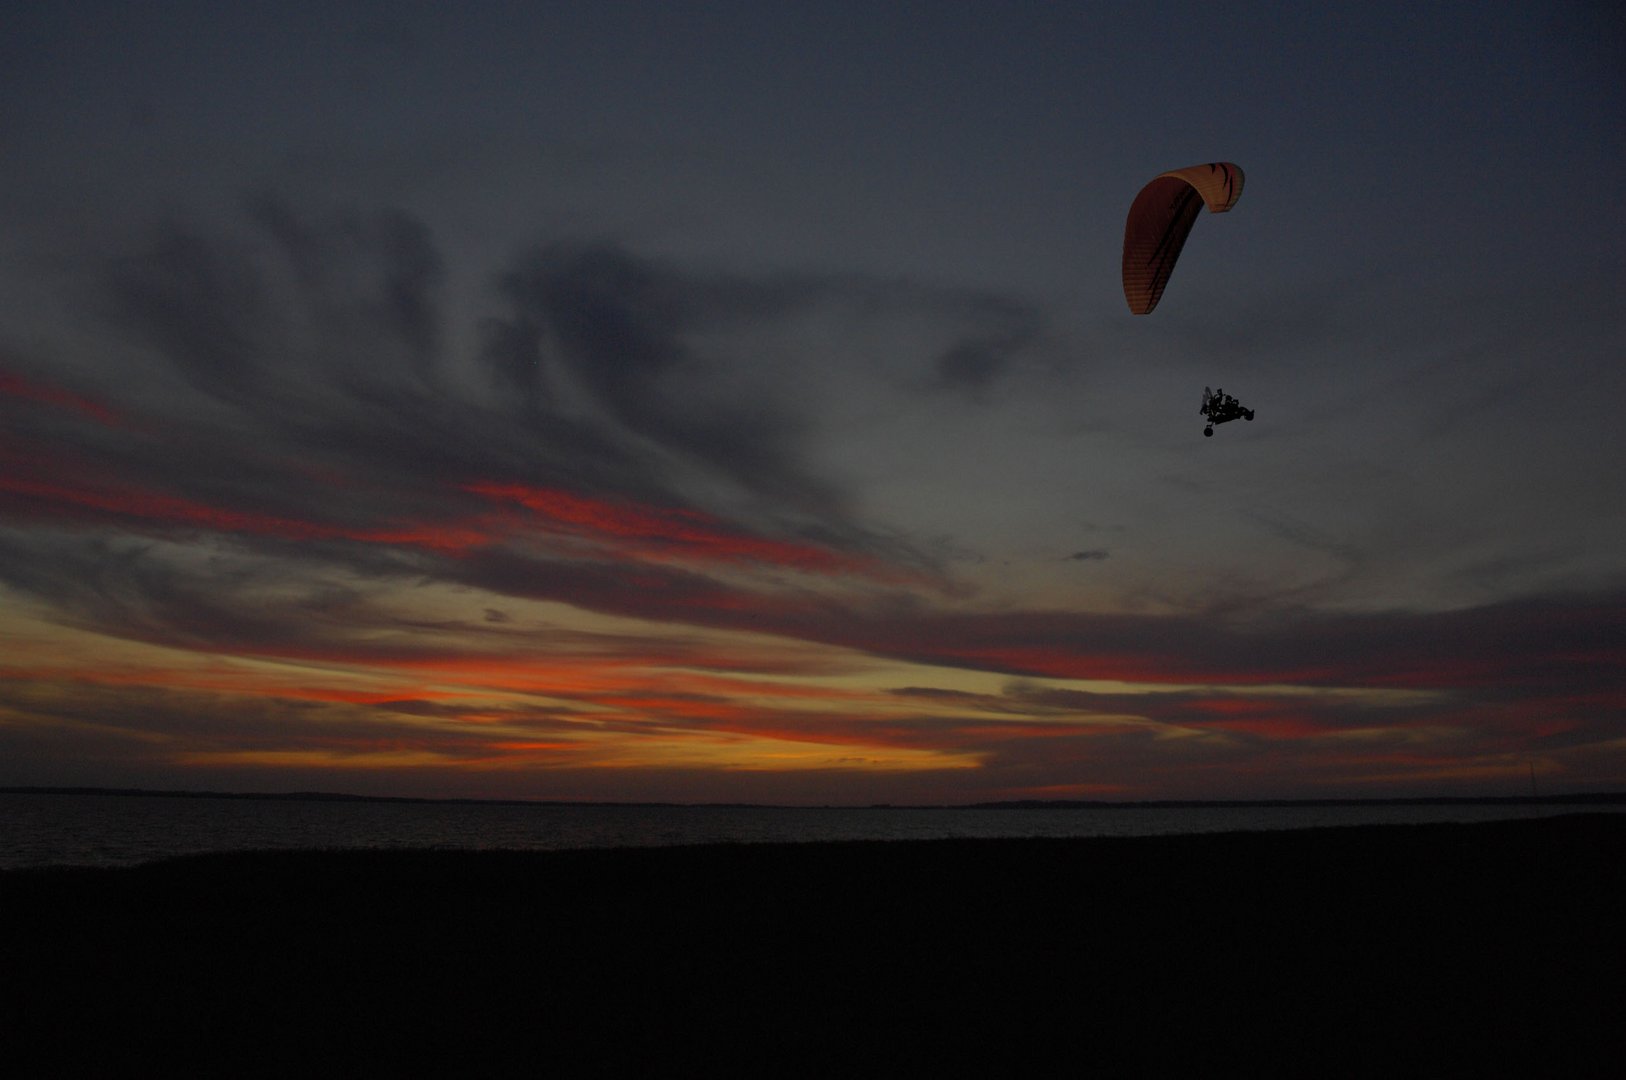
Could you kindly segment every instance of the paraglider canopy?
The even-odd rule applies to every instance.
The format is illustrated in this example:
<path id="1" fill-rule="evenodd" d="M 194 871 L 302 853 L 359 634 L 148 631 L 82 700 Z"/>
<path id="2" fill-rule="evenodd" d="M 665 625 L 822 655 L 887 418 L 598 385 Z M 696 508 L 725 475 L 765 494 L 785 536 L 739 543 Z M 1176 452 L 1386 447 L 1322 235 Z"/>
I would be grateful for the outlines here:
<path id="1" fill-rule="evenodd" d="M 1142 188 L 1132 204 L 1126 222 L 1123 255 L 1123 289 L 1132 314 L 1149 314 L 1159 301 L 1187 237 L 1203 204 L 1212 213 L 1228 212 L 1238 201 L 1245 181 L 1242 171 L 1236 164 L 1221 162 L 1189 167 L 1163 173 Z"/>

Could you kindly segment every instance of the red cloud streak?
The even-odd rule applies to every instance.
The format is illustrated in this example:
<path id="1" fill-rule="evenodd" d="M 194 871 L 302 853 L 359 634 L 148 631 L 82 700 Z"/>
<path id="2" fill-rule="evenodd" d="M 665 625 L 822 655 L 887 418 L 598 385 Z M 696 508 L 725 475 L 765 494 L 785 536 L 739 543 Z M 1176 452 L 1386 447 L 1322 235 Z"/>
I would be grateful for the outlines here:
<path id="1" fill-rule="evenodd" d="M 675 557 L 721 562 L 755 562 L 814 572 L 875 572 L 873 561 L 851 557 L 807 544 L 756 537 L 729 530 L 721 521 L 703 512 L 687 509 L 658 508 L 582 496 L 555 489 L 481 482 L 465 485 L 466 490 L 496 501 L 516 503 L 544 516 L 546 527 L 615 547 L 632 549 L 636 554 L 654 558 Z"/>
<path id="2" fill-rule="evenodd" d="M 1263 682 L 1308 683 L 1335 681 L 1340 672 L 1336 665 L 1274 670 L 1262 672 L 1175 663 L 1172 658 L 1149 652 L 1142 654 L 1116 654 L 1108 652 L 1089 652 L 1070 647 L 1010 646 L 990 646 L 929 650 L 923 657 L 945 660 L 973 668 L 1055 678 L 1122 681 L 1133 683 L 1200 682 L 1215 684 L 1242 684 Z"/>
<path id="3" fill-rule="evenodd" d="M 256 512 L 217 507 L 162 493 L 129 489 L 113 490 L 73 487 L 15 476 L 0 475 L 0 491 L 63 507 L 96 511 L 126 517 L 224 532 L 245 533 L 297 540 L 346 540 L 420 547 L 451 554 L 489 543 L 492 533 L 476 524 L 408 523 L 378 528 L 364 528 L 300 520 Z"/>
<path id="4" fill-rule="evenodd" d="M 0 395 L 31 401 L 76 412 L 105 426 L 116 427 L 125 426 L 125 420 L 117 411 L 99 401 L 64 388 L 27 379 L 12 373 L 0 371 Z"/>

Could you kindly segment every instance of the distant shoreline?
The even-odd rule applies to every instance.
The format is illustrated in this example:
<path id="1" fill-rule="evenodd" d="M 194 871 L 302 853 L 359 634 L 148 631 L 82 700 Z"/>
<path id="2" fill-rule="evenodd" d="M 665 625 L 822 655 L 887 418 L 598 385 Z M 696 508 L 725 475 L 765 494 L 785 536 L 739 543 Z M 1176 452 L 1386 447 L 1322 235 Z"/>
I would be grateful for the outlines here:
<path id="1" fill-rule="evenodd" d="M 1523 806 L 1564 805 L 1626 805 L 1626 792 L 1596 792 L 1526 796 L 1465 796 L 1203 800 L 1012 800 L 957 804 L 789 804 L 733 802 L 610 801 L 541 799 L 490 799 L 368 795 L 328 792 L 237 792 L 65 786 L 0 786 L 0 794 L 95 796 L 234 800 L 561 807 L 827 810 L 832 809 L 963 810 L 1164 809 L 1478 805 Z"/>

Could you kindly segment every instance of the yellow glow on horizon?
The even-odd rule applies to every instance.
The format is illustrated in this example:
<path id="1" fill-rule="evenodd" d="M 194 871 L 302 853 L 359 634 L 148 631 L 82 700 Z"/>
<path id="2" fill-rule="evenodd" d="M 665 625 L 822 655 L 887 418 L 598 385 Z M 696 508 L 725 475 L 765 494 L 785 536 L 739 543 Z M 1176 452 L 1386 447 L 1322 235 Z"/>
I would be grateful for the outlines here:
<path id="1" fill-rule="evenodd" d="M 1375 725 L 1359 728 L 1326 730 L 1318 737 L 1349 742 L 1370 742 L 1420 744 L 1447 742 L 1461 737 L 1464 733 L 1460 728 L 1438 725 L 1412 726 L 1384 726 Z"/>
<path id="2" fill-rule="evenodd" d="M 266 767 L 336 769 L 384 769 L 434 767 L 469 773 L 560 767 L 595 770 L 682 769 L 752 772 L 820 771 L 903 772 L 979 768 L 982 762 L 977 754 L 804 743 L 762 738 L 670 738 L 656 737 L 585 739 L 578 743 L 538 742 L 531 749 L 522 744 L 501 744 L 512 751 L 497 756 L 471 757 L 413 749 L 260 749 L 183 751 L 171 758 L 178 765 L 201 767 Z"/>
<path id="3" fill-rule="evenodd" d="M 760 633 L 664 624 L 443 586 L 388 593 L 361 583 L 363 620 L 314 625 L 278 653 L 146 644 L 55 623 L 29 608 L 0 608 L 0 678 L 11 687 L 0 725 L 112 736 L 151 759 L 187 768 L 434 771 L 462 775 L 573 772 L 793 773 L 851 771 L 870 773 L 974 772 L 997 760 L 1003 746 L 1064 738 L 1073 754 L 1089 740 L 1135 730 L 1195 761 L 1241 741 L 1224 727 L 1170 721 L 1188 714 L 1179 699 L 1267 699 L 1383 707 L 1441 700 L 1440 692 L 1319 686 L 1149 683 L 1021 675 L 898 659 Z M 1362 754 L 1385 743 L 1438 744 L 1458 736 L 1456 729 L 1389 726 L 1376 714 L 1371 725 L 1305 735 Z M 174 702 L 180 716 L 243 713 L 252 723 L 148 729 L 139 709 L 126 714 L 105 704 L 126 693 L 136 701 Z M 1095 783 L 1075 792 L 1109 796 L 1119 789 Z"/>
<path id="4" fill-rule="evenodd" d="M 669 740 L 650 736 L 613 747 L 607 755 L 593 763 L 602 768 L 688 768 L 751 772 L 821 771 L 906 772 L 974 769 L 982 766 L 982 756 L 974 753 L 866 745 L 847 745 L 836 742 L 802 742 L 765 737 L 736 735 L 715 740 L 697 737 Z"/>
<path id="5" fill-rule="evenodd" d="M 348 752 L 314 749 L 310 750 L 256 750 L 190 751 L 175 755 L 174 762 L 186 766 L 234 766 L 377 769 L 455 765 L 459 760 L 450 756 L 431 752 L 407 750 L 377 750 Z"/>

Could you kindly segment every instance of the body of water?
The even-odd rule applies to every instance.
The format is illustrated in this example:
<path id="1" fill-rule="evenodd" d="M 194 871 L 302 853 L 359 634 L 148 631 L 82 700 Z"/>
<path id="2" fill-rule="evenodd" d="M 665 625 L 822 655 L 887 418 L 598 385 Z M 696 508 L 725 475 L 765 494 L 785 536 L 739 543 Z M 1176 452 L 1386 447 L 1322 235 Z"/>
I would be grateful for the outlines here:
<path id="1" fill-rule="evenodd" d="M 1047 837 L 1139 836 L 1377 824 L 1492 821 L 1586 811 L 1624 811 L 1621 804 L 1398 804 L 1258 806 L 968 809 L 952 808 L 828 808 L 436 803 L 72 794 L 0 793 L 0 869 L 59 865 L 118 866 L 210 851 L 355 848 L 433 848 L 549 850 L 745 842 Z"/>

